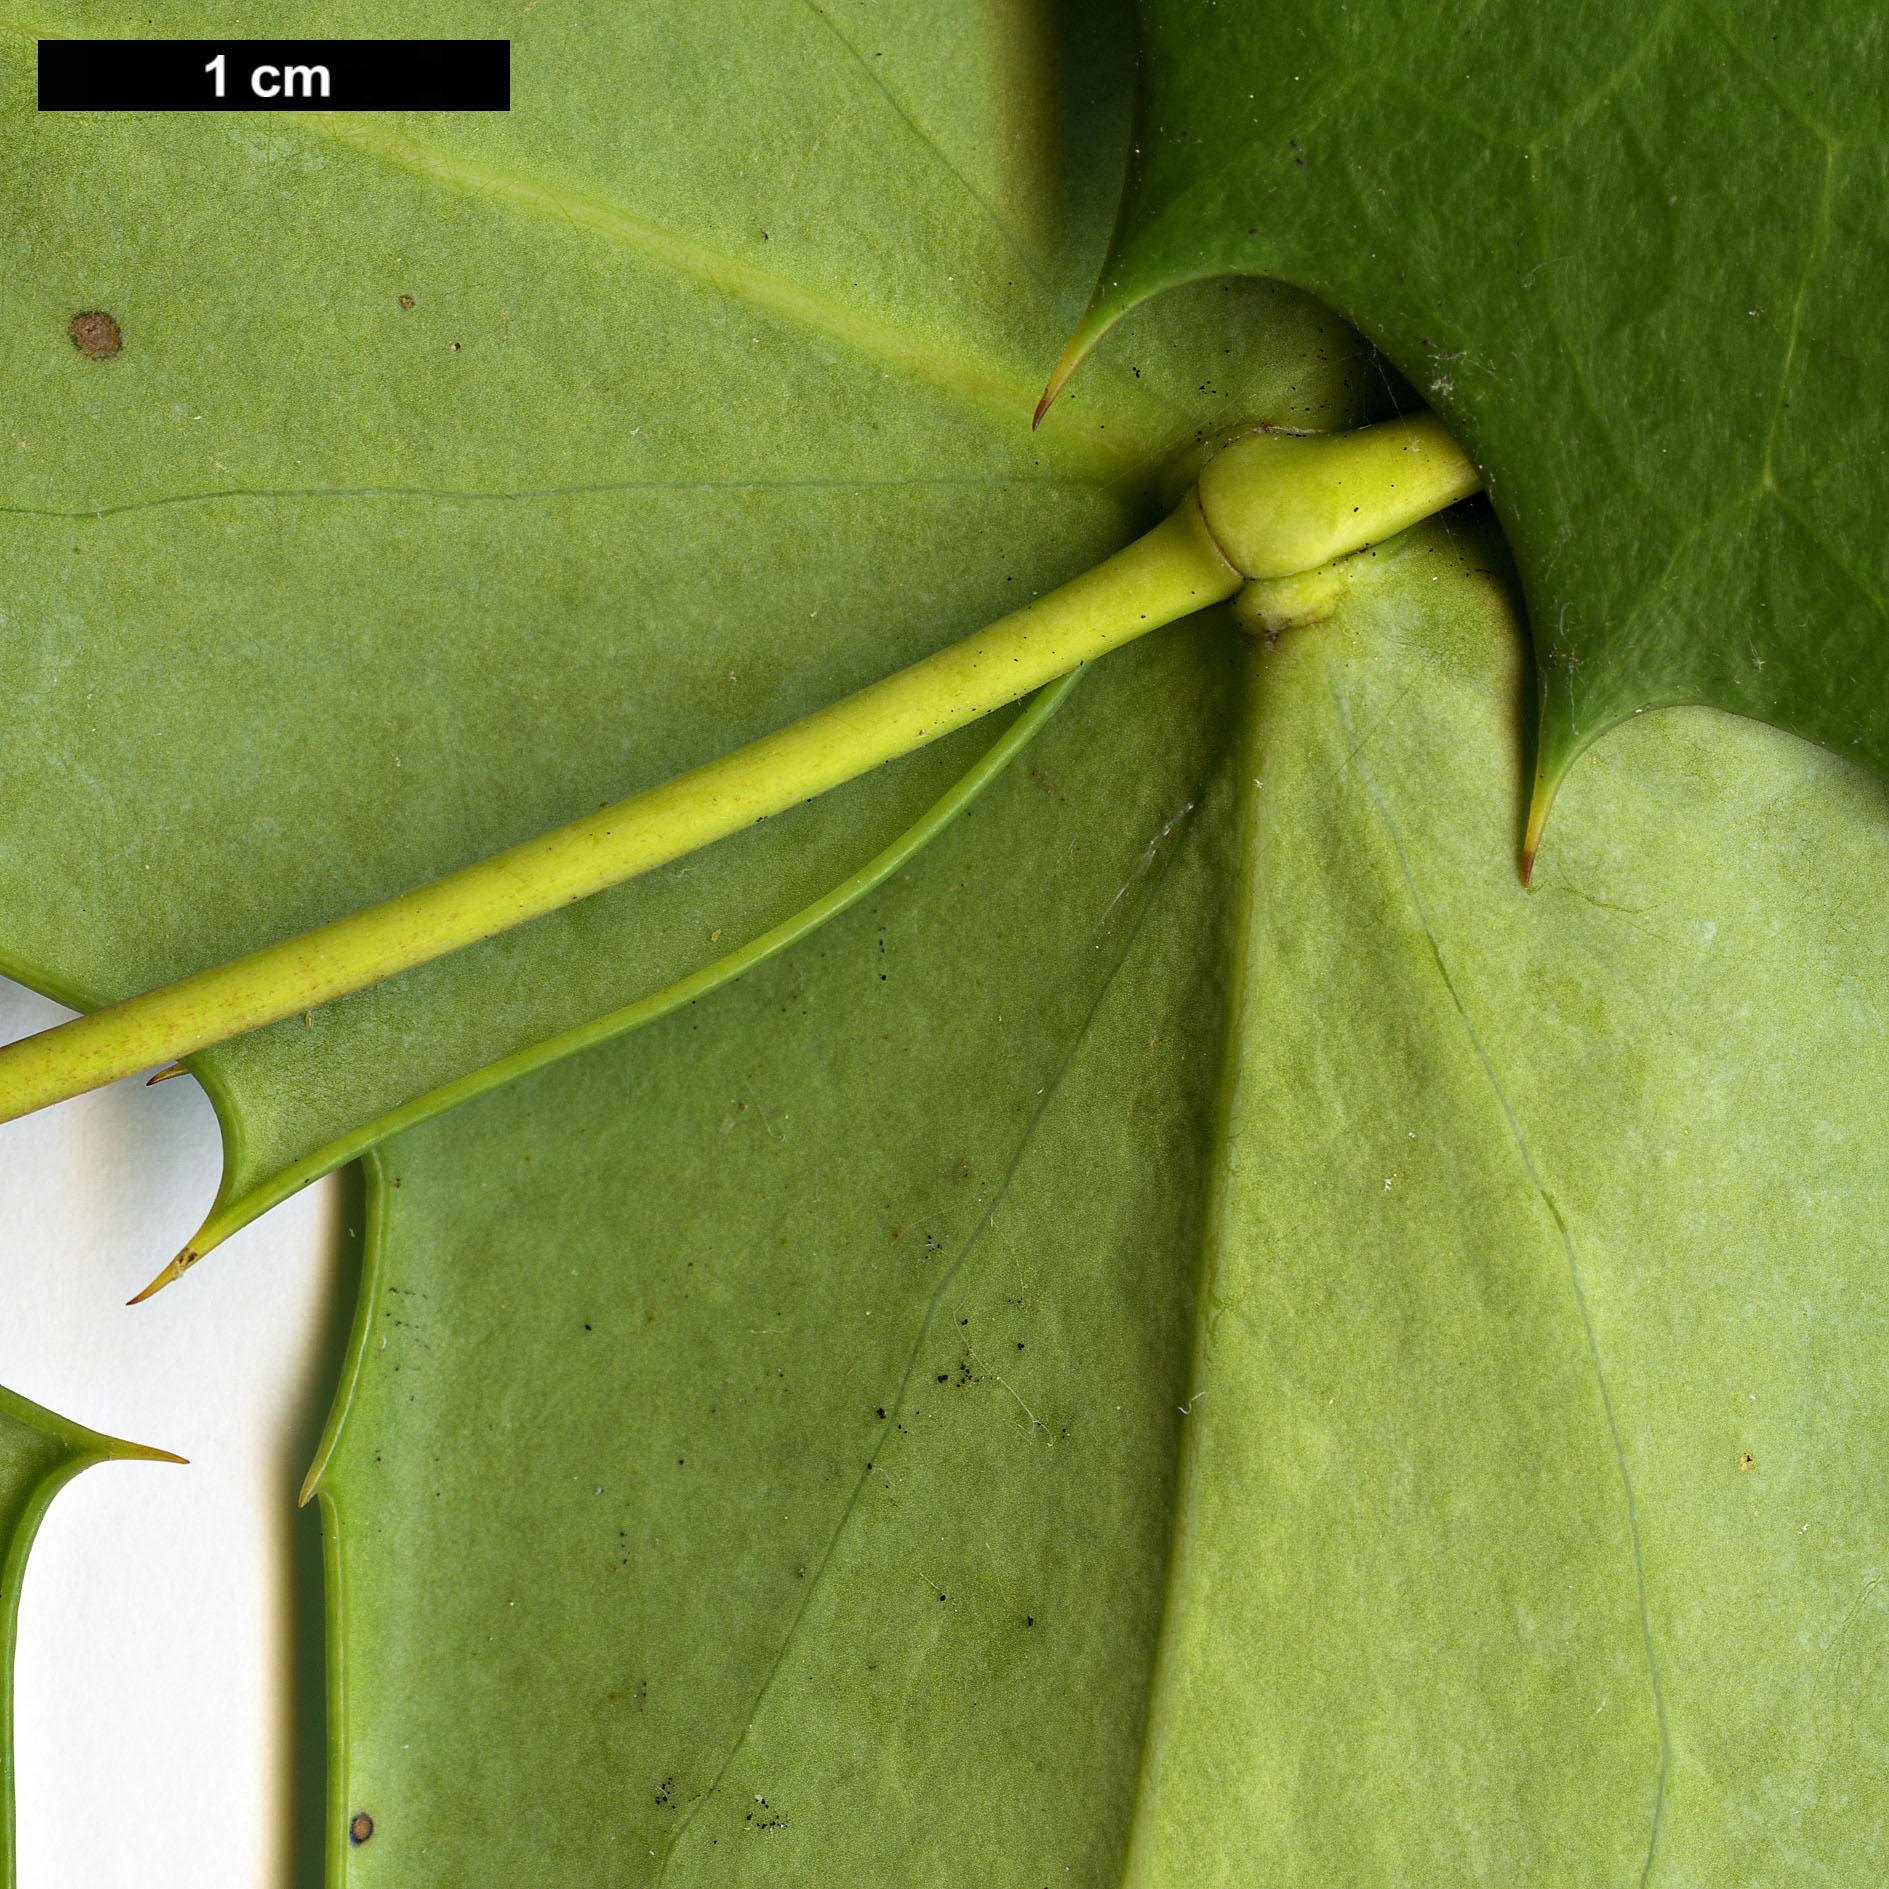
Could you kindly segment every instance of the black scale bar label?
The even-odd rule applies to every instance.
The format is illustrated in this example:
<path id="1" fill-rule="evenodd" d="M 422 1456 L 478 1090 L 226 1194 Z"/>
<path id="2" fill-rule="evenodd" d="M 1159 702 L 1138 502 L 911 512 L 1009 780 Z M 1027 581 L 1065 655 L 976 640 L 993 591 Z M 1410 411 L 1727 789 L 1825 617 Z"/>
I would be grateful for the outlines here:
<path id="1" fill-rule="evenodd" d="M 414 111 L 506 111 L 510 104 L 509 40 L 38 40 L 38 106 L 41 111 Z"/>

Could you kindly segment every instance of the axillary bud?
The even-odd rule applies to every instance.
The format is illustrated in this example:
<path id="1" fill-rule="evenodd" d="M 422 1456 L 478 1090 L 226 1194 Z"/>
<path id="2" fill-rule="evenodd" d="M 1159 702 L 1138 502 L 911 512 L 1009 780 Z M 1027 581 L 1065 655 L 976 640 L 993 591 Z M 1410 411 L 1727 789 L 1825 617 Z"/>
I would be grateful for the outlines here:
<path id="1" fill-rule="evenodd" d="M 1426 413 L 1338 434 L 1307 436 L 1261 431 L 1238 438 L 1204 468 L 1197 485 L 1198 501 L 1209 530 L 1227 560 L 1251 580 L 1296 576 L 1391 536 L 1481 489 L 1481 478 L 1435 415 Z"/>

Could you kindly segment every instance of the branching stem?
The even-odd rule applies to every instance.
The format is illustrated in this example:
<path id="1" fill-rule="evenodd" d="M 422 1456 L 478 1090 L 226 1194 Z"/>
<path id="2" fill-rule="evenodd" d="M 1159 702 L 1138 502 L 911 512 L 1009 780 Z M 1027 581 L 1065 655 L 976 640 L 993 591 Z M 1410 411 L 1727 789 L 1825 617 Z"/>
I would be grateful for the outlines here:
<path id="1" fill-rule="evenodd" d="M 1428 415 L 1331 437 L 1253 434 L 1226 449 L 1168 520 L 1097 567 L 969 638 L 782 730 L 601 811 L 383 903 L 0 1049 L 0 1123 L 319 1005 L 650 871 L 928 744 L 1143 634 L 1234 595 L 1248 579 L 1288 576 L 1383 538 L 1477 489 L 1477 476 L 1437 422 Z"/>

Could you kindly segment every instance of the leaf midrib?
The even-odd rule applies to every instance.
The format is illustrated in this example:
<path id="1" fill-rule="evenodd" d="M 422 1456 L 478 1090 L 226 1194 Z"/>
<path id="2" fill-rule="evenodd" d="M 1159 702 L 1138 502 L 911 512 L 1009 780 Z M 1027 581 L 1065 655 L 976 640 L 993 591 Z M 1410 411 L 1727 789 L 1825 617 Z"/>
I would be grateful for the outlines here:
<path id="1" fill-rule="evenodd" d="M 1120 931 L 1113 956 L 1089 1006 L 1070 1035 L 1062 1060 L 1037 1098 L 1037 1105 L 1016 1143 L 997 1188 L 940 1277 L 916 1328 L 890 1409 L 903 1409 L 928 1335 L 952 1285 L 995 1222 L 1016 1177 L 1033 1148 L 1074 1065 L 1158 901 L 1159 891 L 1179 854 L 1176 847 L 1147 858 L 1179 829 L 1194 803 L 1190 802 L 1154 838 L 1122 890 L 1139 892 L 1139 907 Z M 851 1527 L 874 1466 L 869 1462 L 857 1477 L 771 1665 L 755 1691 L 751 1703 L 711 1782 L 688 1806 L 666 1839 L 651 1889 L 661 1889 L 696 1817 L 716 1796 L 747 1743 L 827 1575 L 835 1553 Z"/>
<path id="2" fill-rule="evenodd" d="M 272 113 L 283 124 L 460 191 L 597 234 L 676 274 L 846 345 L 849 349 L 920 379 L 954 399 L 1015 426 L 1033 411 L 1041 389 L 1033 379 L 967 351 L 951 352 L 786 278 L 782 278 L 595 195 L 440 149 L 375 121 L 369 113 Z M 1043 447 L 1107 484 L 1142 471 L 1162 453 L 1161 441 L 1119 416 L 1113 436 L 1080 410 L 1058 406 L 1055 428 L 1041 439 Z M 38 39 L 60 35 L 0 19 L 0 43 L 21 55 L 36 53 Z M 965 190 L 995 232 L 1014 247 L 1015 239 L 976 192 Z M 106 30 L 89 36 L 103 38 L 131 36 Z"/>

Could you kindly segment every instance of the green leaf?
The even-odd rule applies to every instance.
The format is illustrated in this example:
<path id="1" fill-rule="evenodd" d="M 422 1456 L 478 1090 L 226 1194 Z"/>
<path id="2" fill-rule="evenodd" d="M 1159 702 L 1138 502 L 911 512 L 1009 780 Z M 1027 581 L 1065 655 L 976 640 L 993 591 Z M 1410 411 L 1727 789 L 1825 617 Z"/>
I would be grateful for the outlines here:
<path id="1" fill-rule="evenodd" d="M 1869 1873 L 1889 1726 L 1873 1689 L 1885 1505 L 1870 1469 L 1889 1439 L 1877 1360 L 1889 1329 L 1874 1253 L 1888 1171 L 1861 1123 L 1882 1118 L 1884 971 L 1866 918 L 1889 886 L 1881 789 L 1786 735 L 1704 712 L 1648 718 L 1609 746 L 1570 786 L 1563 841 L 1528 894 L 1499 844 L 1523 795 L 1523 653 L 1499 544 L 1473 523 L 1436 525 L 1352 562 L 1331 615 L 1251 657 L 1221 628 L 1178 633 L 1102 667 L 978 809 L 872 898 L 763 971 L 633 1038 L 402 1137 L 382 1150 L 374 1266 L 339 1443 L 322 1479 L 336 1519 L 346 1809 L 374 1819 L 351 1880 L 592 1880 L 694 1882 L 1172 1881 L 1849 1882 Z"/>
<path id="2" fill-rule="evenodd" d="M 1267 0 L 1140 0 L 1143 85 L 1129 182 L 1115 243 L 1071 360 L 1133 304 L 1174 284 L 1236 271 L 1296 282 L 1357 324 L 1444 415 L 1483 472 L 1522 573 L 1539 666 L 1541 813 L 1577 753 L 1606 729 L 1648 706 L 1703 702 L 1778 724 L 1889 773 L 1889 568 L 1878 523 L 1888 496 L 1873 397 L 1885 368 L 1877 311 L 1889 289 L 1882 172 L 1889 141 L 1877 73 L 1883 24 L 1873 8 L 1843 0 L 1783 11 L 1748 0 L 1698 7 L 1625 6 L 1599 14 L 1506 3 L 1465 15 L 1370 0 L 1314 9 Z"/>
<path id="3" fill-rule="evenodd" d="M 1125 335 L 1077 414 L 1030 435 L 1029 403 L 1093 276 L 1125 148 L 1127 57 L 1119 18 L 1073 29 L 1047 60 L 1040 28 L 997 11 L 956 25 L 783 14 L 763 48 L 748 9 L 715 9 L 625 24 L 608 48 L 554 15 L 430 14 L 414 31 L 513 31 L 520 69 L 558 78 L 505 121 L 36 118 L 26 35 L 0 41 L 6 136 L 21 216 L 1 256 L 0 343 L 15 391 L 0 538 L 8 575 L 0 962 L 30 984 L 90 1006 L 388 893 L 727 747 L 961 634 L 1131 537 L 1190 479 L 1204 437 L 1260 421 L 1347 426 L 1394 404 L 1369 350 L 1306 299 L 1265 284 L 1208 284 Z M 975 733 L 663 876 L 192 1063 L 219 1107 L 228 1159 L 214 1236 L 395 1126 L 595 1032 L 598 1018 L 648 1017 L 703 989 L 925 838 L 933 812 L 984 776 L 992 737 Z M 1176 737 L 1150 782 L 1210 738 L 1215 711 L 1185 667 L 1161 711 L 1107 694 L 1130 735 Z M 1107 836 L 1108 904 L 1184 795 Z M 83 357 L 65 331 L 77 308 L 111 310 L 125 343 L 108 361 Z M 490 1495 L 513 1471 L 464 1465 Z M 695 105 L 712 70 L 722 109 Z"/>
<path id="4" fill-rule="evenodd" d="M 1159 1603 L 1219 1018 L 1216 968 L 1229 795 L 1212 781 L 1234 693 L 1226 640 L 1192 632 L 1104 665 L 982 802 L 872 899 L 713 999 L 391 1142 L 379 1154 L 376 1227 L 344 1423 L 320 1485 L 334 1515 L 344 1812 L 373 1819 L 354 1881 L 638 1881 L 726 1866 L 880 1881 L 920 1880 L 947 1830 L 958 1868 L 980 1878 L 1072 1864 L 1091 1881 L 1121 1847 Z M 779 1794 L 770 1783 L 779 1741 L 832 1774 Z M 939 1798 L 936 1818 L 870 1808 L 886 1792 Z M 1101 1725 L 1101 1771 L 1064 1761 L 1070 1742 Z"/>
<path id="5" fill-rule="evenodd" d="M 1647 717 L 1609 743 L 1568 785 L 1560 841 L 1532 895 L 1517 885 L 1502 848 L 1522 787 L 1524 662 L 1500 589 L 1461 573 L 1440 528 L 1367 566 L 1330 622 L 1290 634 L 1259 663 L 1230 1059 L 1163 1659 L 1129 1881 L 1840 1883 L 1868 1877 L 1883 1816 L 1888 1715 L 1870 1678 L 1886 1622 L 1879 1592 L 1889 1411 L 1879 1366 L 1889 1325 L 1881 1274 L 1884 966 L 1869 917 L 1889 889 L 1889 828 L 1878 783 L 1779 732 L 1705 711 Z"/>
<path id="6" fill-rule="evenodd" d="M 131 993 L 382 898 L 704 760 L 935 649 L 1092 563 L 1151 521 L 1157 475 L 1206 430 L 1286 415 L 1348 425 L 1385 404 L 1367 352 L 1316 306 L 1261 285 L 1210 287 L 1123 343 L 1076 415 L 1032 437 L 1027 409 L 1092 277 L 1126 136 L 1125 42 L 1102 16 L 1053 49 L 1044 26 L 1000 10 L 941 38 L 929 24 L 720 5 L 622 22 L 608 46 L 554 10 L 516 28 L 519 108 L 501 118 L 35 116 L 30 39 L 3 42 L 17 230 L 0 257 L 0 368 L 15 389 L 0 522 L 15 681 L 0 709 L 8 836 L 0 855 L 0 968 L 83 1008 Z M 973 732 L 662 874 L 191 1061 L 225 1125 L 225 1187 L 196 1250 L 491 1064 L 672 990 L 808 908 L 908 830 L 989 745 Z M 111 310 L 123 350 L 88 360 L 65 333 L 75 307 Z M 513 15 L 467 6 L 413 23 L 428 33 L 513 31 Z"/>
<path id="7" fill-rule="evenodd" d="M 1525 792 L 1515 600 L 1488 526 L 1452 520 L 1344 567 L 1269 655 L 1195 624 L 1103 665 L 972 805 L 979 735 L 654 880 L 202 1060 L 231 1146 L 226 1213 L 625 1007 L 653 1022 L 386 1143 L 356 1343 L 327 1446 L 336 1879 L 365 1883 L 729 1881 L 1865 1881 L 1889 1730 L 1876 1703 L 1881 1171 L 1881 795 L 1849 768 L 1748 722 L 1650 715 L 1578 773 L 1533 896 L 1509 865 Z M 1409 399 L 1344 326 L 1289 288 L 1200 280 L 1121 324 L 1032 441 L 1024 410 L 1092 275 L 1126 137 L 1115 21 L 1046 57 L 1023 12 L 839 7 L 595 22 L 450 10 L 408 30 L 513 32 L 522 106 L 504 121 L 33 120 L 22 36 L 5 42 L 9 163 L 26 214 L 1 260 L 0 334 L 19 404 L 1 537 L 10 572 L 0 953 L 44 989 L 95 1001 L 287 933 L 662 776 L 946 641 L 1119 544 L 1239 424 L 1346 425 Z M 1559 49 L 1497 12 L 1420 64 L 1422 24 L 1292 20 L 1284 33 L 1390 35 L 1321 119 L 1355 189 L 1215 262 L 1203 247 L 1263 168 L 1150 223 L 1152 157 L 1122 227 L 1176 232 L 1172 276 L 1267 266 L 1352 310 L 1451 412 L 1492 471 L 1540 625 L 1549 577 L 1625 599 L 1593 661 L 1595 720 L 1549 724 L 1548 779 L 1631 695 L 1619 647 L 1657 663 L 1751 613 L 1738 558 L 1797 586 L 1796 567 L 1697 524 L 1698 467 L 1800 473 L 1797 407 L 1703 316 L 1724 258 L 1682 214 L 1660 321 L 1619 314 L 1620 165 L 1561 168 L 1607 190 L 1545 222 L 1535 291 L 1500 220 L 1505 145 L 1480 170 L 1423 99 L 1476 97 L 1441 55 L 1513 53 L 1484 113 L 1499 131 L 1560 89 L 1668 163 L 1638 92 L 1737 34 L 1675 14 L 1630 62 L 1615 25 L 1569 22 Z M 1858 622 L 1816 569 L 1790 594 L 1814 636 L 1751 645 L 1795 716 Z M 1200 122 L 1241 81 L 1285 124 L 1291 41 L 1245 6 L 1202 81 Z M 1475 341 L 1448 393 L 1391 317 L 1445 278 Z M 1569 320 L 1568 255 L 1594 261 L 1600 339 L 1507 320 L 1529 292 Z M 847 909 L 718 990 L 714 969 L 883 869 Z M 1791 390 L 1868 354 L 1854 314 L 1788 357 Z M 63 335 L 80 307 L 119 315 L 124 352 L 87 362 Z M 1827 517 L 1868 490 L 1846 408 Z M 1710 450 L 1669 401 L 1713 372 Z M 1185 54 L 1150 15 L 1151 102 Z M 1378 176 L 1415 237 L 1379 240 Z"/>
<path id="8" fill-rule="evenodd" d="M 172 1455 L 98 1435 L 0 1387 L 0 1882 L 12 1889 L 15 1861 L 13 1711 L 13 1668 L 20 1598 L 28 1557 L 40 1524 L 58 1491 L 85 1469 L 109 1460 L 182 1461 Z"/>

